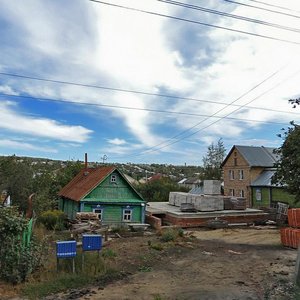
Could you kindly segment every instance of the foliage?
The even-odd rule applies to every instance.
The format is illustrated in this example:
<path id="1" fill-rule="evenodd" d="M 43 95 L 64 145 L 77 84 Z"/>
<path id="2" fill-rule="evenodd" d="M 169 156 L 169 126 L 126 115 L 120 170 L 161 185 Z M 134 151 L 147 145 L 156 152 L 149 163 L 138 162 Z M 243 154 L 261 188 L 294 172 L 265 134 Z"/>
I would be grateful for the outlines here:
<path id="1" fill-rule="evenodd" d="M 56 208 L 57 202 L 57 192 L 76 175 L 82 167 L 82 164 L 78 161 L 69 161 L 62 164 L 60 162 L 27 158 L 21 158 L 14 155 L 12 156 L 4 157 L 0 157 L 0 193 L 6 189 L 11 198 L 13 205 L 18 205 L 21 211 L 26 211 L 29 194 L 35 193 L 33 200 L 33 207 L 36 213 L 39 214 L 43 211 Z"/>
<path id="2" fill-rule="evenodd" d="M 180 235 L 182 238 L 183 234 L 183 230 L 181 229 L 174 229 L 170 228 L 162 232 L 161 239 L 164 242 L 166 242 L 175 241 Z"/>
<path id="3" fill-rule="evenodd" d="M 140 193 L 145 200 L 149 202 L 161 202 L 168 201 L 169 197 L 169 193 L 177 191 L 185 192 L 189 191 L 184 187 L 180 187 L 177 183 L 175 183 L 168 178 L 162 178 L 156 180 L 150 181 L 149 180 L 146 184 L 140 185 L 135 186 L 136 190 Z"/>
<path id="4" fill-rule="evenodd" d="M 102 254 L 101 254 L 103 258 L 113 258 L 117 256 L 117 255 L 113 250 L 109 248 L 106 248 L 102 250 Z"/>
<path id="5" fill-rule="evenodd" d="M 0 210 L 0 238 L 1 242 L 0 253 L 0 277 L 5 280 L 15 284 L 24 281 L 28 275 L 41 265 L 42 253 L 42 246 L 37 242 L 33 241 L 28 245 L 24 245 L 22 241 L 22 235 L 28 224 L 28 220 L 22 217 L 15 208 L 4 208 Z"/>
<path id="6" fill-rule="evenodd" d="M 65 229 L 66 225 L 66 217 L 64 213 L 62 211 L 58 210 L 50 210 L 43 212 L 40 216 L 38 220 L 49 230 L 61 230 Z"/>
<path id="7" fill-rule="evenodd" d="M 297 202 L 300 202 L 300 154 L 300 126 L 292 122 L 291 123 L 292 126 L 286 130 L 278 136 L 283 138 L 283 144 L 275 152 L 280 156 L 279 161 L 274 165 L 277 169 L 274 176 L 272 182 L 286 187 L 287 191 L 295 196 Z"/>
<path id="8" fill-rule="evenodd" d="M 219 139 L 216 145 L 212 142 L 208 147 L 208 149 L 206 155 L 202 158 L 203 162 L 204 171 L 203 176 L 202 174 L 203 179 L 214 180 L 220 180 L 222 175 L 221 169 L 221 165 L 225 157 L 226 150 L 223 143 L 222 139 Z"/>
<path id="9" fill-rule="evenodd" d="M 22 210 L 26 210 L 27 199 L 31 192 L 31 188 L 33 175 L 33 171 L 29 163 L 18 159 L 16 156 L 11 156 L 7 157 L 0 157 L 0 187 L 1 191 L 6 190 L 11 197 L 13 205 L 19 206 Z"/>

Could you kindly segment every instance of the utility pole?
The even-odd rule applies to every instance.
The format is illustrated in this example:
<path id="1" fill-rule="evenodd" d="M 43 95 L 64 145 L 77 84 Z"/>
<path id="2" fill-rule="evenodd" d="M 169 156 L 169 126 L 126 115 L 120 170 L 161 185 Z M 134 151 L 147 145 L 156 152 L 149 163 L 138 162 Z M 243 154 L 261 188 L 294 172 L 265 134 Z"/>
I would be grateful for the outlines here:
<path id="1" fill-rule="evenodd" d="M 104 154 L 101 158 L 101 160 L 103 161 L 103 165 L 108 158 L 107 155 Z"/>

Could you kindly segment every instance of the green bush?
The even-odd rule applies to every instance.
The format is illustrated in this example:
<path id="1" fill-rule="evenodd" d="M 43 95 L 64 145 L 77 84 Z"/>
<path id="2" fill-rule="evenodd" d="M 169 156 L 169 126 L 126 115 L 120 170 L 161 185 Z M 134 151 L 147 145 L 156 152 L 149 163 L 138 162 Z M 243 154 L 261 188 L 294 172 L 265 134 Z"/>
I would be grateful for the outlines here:
<path id="1" fill-rule="evenodd" d="M 164 242 L 174 241 L 179 237 L 183 237 L 184 233 L 184 232 L 181 228 L 175 229 L 171 228 L 164 231 L 163 232 L 161 236 L 161 240 Z"/>
<path id="2" fill-rule="evenodd" d="M 38 242 L 34 241 L 29 242 L 24 242 L 23 235 L 27 228 L 29 220 L 21 216 L 15 208 L 4 208 L 0 210 L 0 238 L 1 242 L 0 253 L 0 278 L 5 280 L 14 284 L 25 281 L 26 277 L 41 265 L 42 259 L 42 248 Z"/>
<path id="3" fill-rule="evenodd" d="M 39 218 L 39 222 L 43 224 L 47 230 L 62 230 L 66 228 L 66 217 L 64 213 L 62 211 L 58 210 L 49 210 L 42 213 Z"/>

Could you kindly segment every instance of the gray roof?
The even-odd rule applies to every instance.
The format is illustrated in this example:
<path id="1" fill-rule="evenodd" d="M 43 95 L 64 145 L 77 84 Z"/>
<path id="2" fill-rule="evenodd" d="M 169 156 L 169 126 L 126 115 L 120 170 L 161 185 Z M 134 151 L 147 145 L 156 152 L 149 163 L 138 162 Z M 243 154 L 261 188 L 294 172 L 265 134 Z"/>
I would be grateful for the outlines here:
<path id="1" fill-rule="evenodd" d="M 272 178 L 275 172 L 275 170 L 264 170 L 251 184 L 251 186 L 264 186 L 275 187 L 279 185 L 273 184 L 271 182 Z"/>
<path id="2" fill-rule="evenodd" d="M 274 154 L 273 151 L 276 148 L 272 148 L 261 146 L 262 147 L 246 146 L 235 146 L 235 147 L 249 164 L 252 167 L 273 167 L 275 162 L 277 162 L 279 158 L 278 155 Z"/>
<path id="3" fill-rule="evenodd" d="M 201 187 L 196 187 L 192 189 L 187 193 L 191 194 L 204 194 L 204 190 L 203 186 L 199 186 Z"/>

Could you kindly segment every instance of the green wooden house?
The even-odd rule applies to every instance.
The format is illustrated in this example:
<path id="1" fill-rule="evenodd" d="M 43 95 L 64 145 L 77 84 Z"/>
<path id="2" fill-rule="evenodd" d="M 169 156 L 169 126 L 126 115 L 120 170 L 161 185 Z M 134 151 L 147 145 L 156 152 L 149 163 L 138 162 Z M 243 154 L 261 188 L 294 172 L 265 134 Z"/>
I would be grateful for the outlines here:
<path id="1" fill-rule="evenodd" d="M 275 169 L 266 169 L 251 183 L 252 195 L 252 202 L 254 208 L 269 207 L 273 207 L 277 202 L 285 203 L 289 205 L 289 207 L 300 207 L 300 203 L 295 203 L 295 199 L 294 195 L 289 194 L 284 188 L 284 187 L 272 184 L 272 178 L 275 172 Z"/>
<path id="2" fill-rule="evenodd" d="M 109 224 L 140 223 L 144 223 L 145 219 L 145 211 L 146 203 L 143 199 L 127 180 L 125 176 L 115 167 L 110 166 L 106 167 L 90 168 L 85 168 L 78 173 L 67 185 L 63 187 L 59 193 L 60 201 L 59 206 L 70 219 L 74 219 L 77 212 L 93 212 L 98 213 L 99 218 L 103 224 Z"/>

